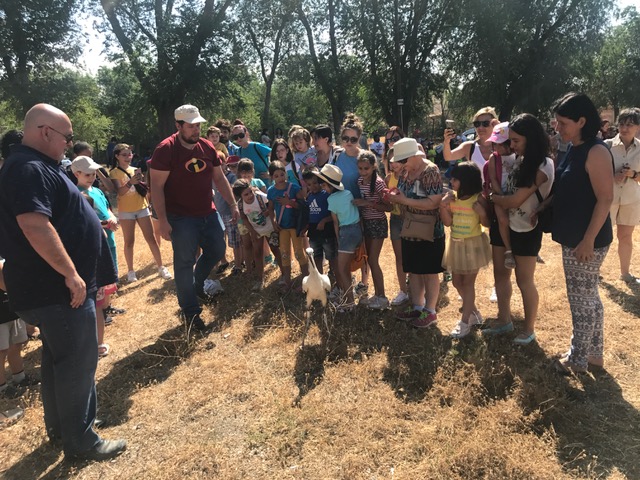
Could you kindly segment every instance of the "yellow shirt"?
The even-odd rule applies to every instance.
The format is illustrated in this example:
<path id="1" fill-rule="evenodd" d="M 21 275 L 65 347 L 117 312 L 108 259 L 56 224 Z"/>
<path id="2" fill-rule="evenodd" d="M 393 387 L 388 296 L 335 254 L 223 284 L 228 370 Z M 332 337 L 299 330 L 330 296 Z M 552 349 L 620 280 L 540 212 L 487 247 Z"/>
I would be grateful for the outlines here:
<path id="1" fill-rule="evenodd" d="M 461 200 L 457 199 L 450 204 L 453 219 L 451 227 L 451 234 L 453 238 L 471 238 L 482 234 L 480 219 L 479 215 L 473 210 L 473 204 L 477 201 L 479 194 L 476 194 L 465 200 Z"/>
<path id="2" fill-rule="evenodd" d="M 145 197 L 138 194 L 133 184 L 124 195 L 118 195 L 118 211 L 128 213 L 134 212 L 148 207 L 148 203 Z M 110 172 L 110 178 L 120 181 L 120 186 L 125 185 L 130 179 L 123 171 L 118 168 L 113 168 Z M 135 168 L 129 167 L 127 171 L 132 178 L 135 173 Z"/>
<path id="3" fill-rule="evenodd" d="M 226 147 L 223 143 L 219 142 L 215 147 L 216 150 L 221 158 L 220 157 L 220 161 L 225 160 L 230 156 Z"/>
<path id="4" fill-rule="evenodd" d="M 388 190 L 392 190 L 393 188 L 397 188 L 398 183 L 398 179 L 392 172 L 389 178 Z M 397 204 L 393 204 L 393 207 L 390 213 L 393 215 L 401 215 L 402 211 L 401 213 L 400 205 L 396 203 Z"/>

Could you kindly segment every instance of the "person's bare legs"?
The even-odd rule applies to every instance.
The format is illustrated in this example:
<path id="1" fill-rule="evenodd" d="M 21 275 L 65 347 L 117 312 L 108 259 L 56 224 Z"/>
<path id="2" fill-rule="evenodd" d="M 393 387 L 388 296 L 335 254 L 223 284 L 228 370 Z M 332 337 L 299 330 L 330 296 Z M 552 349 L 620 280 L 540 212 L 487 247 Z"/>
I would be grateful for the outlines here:
<path id="1" fill-rule="evenodd" d="M 156 242 L 151 221 L 151 216 L 139 218 L 138 217 L 137 222 L 141 229 L 144 237 L 148 245 L 156 263 L 157 267 L 162 267 L 163 263 L 161 253 L 157 242 Z"/>
<path id="2" fill-rule="evenodd" d="M 516 282 L 521 292 L 524 308 L 525 322 L 524 331 L 517 337 L 527 337 L 534 333 L 535 322 L 537 315 L 539 301 L 539 297 L 536 285 L 535 286 L 534 276 L 536 265 L 536 256 L 516 256 Z"/>
<path id="3" fill-rule="evenodd" d="M 504 259 L 505 247 L 492 246 L 493 266 L 494 280 L 498 302 L 498 312 L 497 327 L 511 322 L 511 316 L 510 303 L 512 294 L 511 273 L 510 269 L 505 268 L 504 263 Z"/>
<path id="4" fill-rule="evenodd" d="M 346 298 L 347 303 L 353 303 L 354 301 L 353 291 L 351 283 L 351 273 L 350 266 L 354 256 L 354 253 L 338 252 L 338 262 L 337 279 L 339 288 L 342 290 Z"/>
<path id="5" fill-rule="evenodd" d="M 374 285 L 375 295 L 379 297 L 386 297 L 385 292 L 384 278 L 382 270 L 379 264 L 379 259 L 383 244 L 384 239 L 378 239 L 364 238 L 368 256 L 368 263 Z"/>
<path id="6" fill-rule="evenodd" d="M 120 220 L 119 222 L 122 229 L 123 239 L 123 249 L 128 272 L 129 271 L 134 271 L 133 266 L 133 253 L 135 241 L 135 230 L 136 220 Z"/>
<path id="7" fill-rule="evenodd" d="M 618 244 L 618 252 L 621 276 L 628 276 L 630 273 L 630 265 L 632 256 L 633 244 L 632 237 L 634 229 L 634 226 L 622 225 L 616 225 Z"/>

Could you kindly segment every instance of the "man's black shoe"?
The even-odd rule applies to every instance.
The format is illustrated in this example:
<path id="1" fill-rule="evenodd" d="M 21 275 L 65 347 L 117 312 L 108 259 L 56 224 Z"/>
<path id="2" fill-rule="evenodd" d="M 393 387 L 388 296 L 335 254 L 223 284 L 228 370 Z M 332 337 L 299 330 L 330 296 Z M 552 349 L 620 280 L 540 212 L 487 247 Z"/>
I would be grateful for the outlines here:
<path id="1" fill-rule="evenodd" d="M 200 332 L 204 332 L 208 329 L 200 317 L 198 313 L 194 315 L 188 316 L 183 315 L 183 319 L 188 330 L 192 330 Z"/>
<path id="2" fill-rule="evenodd" d="M 67 455 L 65 454 L 66 457 L 72 460 L 88 460 L 101 461 L 110 459 L 116 457 L 126 450 L 126 440 L 106 440 L 102 439 L 92 448 L 85 452 Z"/>
<path id="3" fill-rule="evenodd" d="M 204 292 L 197 292 L 196 294 L 198 299 L 201 304 L 208 305 L 213 304 L 215 301 L 215 297 L 203 291 Z"/>

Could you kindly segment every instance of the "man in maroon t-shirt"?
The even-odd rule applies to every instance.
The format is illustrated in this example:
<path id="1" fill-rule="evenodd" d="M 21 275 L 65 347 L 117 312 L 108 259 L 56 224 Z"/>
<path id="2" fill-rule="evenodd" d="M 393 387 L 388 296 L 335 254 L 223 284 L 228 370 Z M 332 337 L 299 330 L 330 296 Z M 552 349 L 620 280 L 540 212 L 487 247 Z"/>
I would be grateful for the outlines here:
<path id="1" fill-rule="evenodd" d="M 149 162 L 151 182 L 153 186 L 151 190 L 152 202 L 158 218 L 160 233 L 165 240 L 171 240 L 174 254 L 174 271 L 178 300 L 186 326 L 203 332 L 206 328 L 200 316 L 202 310 L 198 301 L 208 302 L 210 298 L 204 291 L 204 282 L 217 262 L 223 257 L 225 246 L 222 226 L 213 203 L 212 187 L 213 183 L 231 207 L 234 221 L 238 218 L 239 212 L 229 184 L 222 170 L 214 146 L 207 140 L 200 137 L 200 123 L 205 121 L 195 106 L 183 105 L 175 110 L 175 116 L 177 132 L 164 140 L 157 146 Z M 195 262 L 198 248 L 202 248 L 202 253 Z"/>

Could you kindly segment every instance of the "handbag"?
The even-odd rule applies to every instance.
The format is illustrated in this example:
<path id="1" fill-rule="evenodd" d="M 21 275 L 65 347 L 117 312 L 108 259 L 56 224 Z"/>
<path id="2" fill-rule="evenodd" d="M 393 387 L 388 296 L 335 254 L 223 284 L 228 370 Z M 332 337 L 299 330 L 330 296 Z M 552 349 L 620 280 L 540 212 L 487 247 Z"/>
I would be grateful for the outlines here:
<path id="1" fill-rule="evenodd" d="M 538 225 L 543 233 L 551 233 L 552 229 L 553 213 L 553 208 L 551 202 L 545 209 L 538 213 Z M 544 201 L 538 189 L 535 191 L 536 195 L 540 204 Z"/>
<path id="2" fill-rule="evenodd" d="M 367 261 L 368 257 L 364 240 L 360 244 L 356 249 L 350 264 L 350 271 L 354 272 L 362 268 Z"/>
<path id="3" fill-rule="evenodd" d="M 425 240 L 433 242 L 434 238 L 434 231 L 436 220 L 436 215 L 416 214 L 405 209 L 403 213 L 403 221 L 401 233 L 401 238 Z"/>

